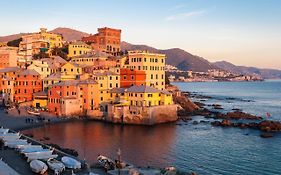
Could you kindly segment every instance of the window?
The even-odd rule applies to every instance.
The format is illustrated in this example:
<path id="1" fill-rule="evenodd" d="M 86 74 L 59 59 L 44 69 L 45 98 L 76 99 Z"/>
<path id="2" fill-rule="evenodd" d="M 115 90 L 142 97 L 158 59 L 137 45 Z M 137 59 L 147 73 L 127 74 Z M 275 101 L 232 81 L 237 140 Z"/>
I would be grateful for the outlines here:
<path id="1" fill-rule="evenodd" d="M 151 74 L 151 79 L 153 79 L 153 74 Z"/>
<path id="2" fill-rule="evenodd" d="M 125 74 L 123 78 L 124 78 L 125 81 L 126 79 L 126 75 Z"/>
<path id="3" fill-rule="evenodd" d="M 134 80 L 134 76 L 132 74 L 131 79 Z"/>

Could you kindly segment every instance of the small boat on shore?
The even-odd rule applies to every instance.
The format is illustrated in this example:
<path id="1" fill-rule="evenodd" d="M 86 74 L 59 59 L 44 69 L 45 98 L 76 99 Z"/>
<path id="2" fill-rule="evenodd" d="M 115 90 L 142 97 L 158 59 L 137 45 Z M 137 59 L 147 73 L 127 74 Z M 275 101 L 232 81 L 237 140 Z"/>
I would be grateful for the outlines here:
<path id="1" fill-rule="evenodd" d="M 48 167 L 45 163 L 39 160 L 34 160 L 30 162 L 30 167 L 32 171 L 39 174 L 43 174 L 47 171 Z"/>
<path id="2" fill-rule="evenodd" d="M 39 146 L 35 145 L 38 147 L 29 147 L 22 149 L 19 150 L 20 153 L 27 153 L 39 151 L 44 150 L 42 146 Z"/>
<path id="3" fill-rule="evenodd" d="M 108 170 L 112 170 L 115 168 L 115 164 L 114 161 L 109 158 L 105 156 L 99 155 L 97 159 L 98 163 L 105 169 Z"/>
<path id="4" fill-rule="evenodd" d="M 38 159 L 39 160 L 45 160 L 46 161 L 52 158 L 56 158 L 59 156 L 56 154 L 52 154 L 48 155 L 29 155 L 27 158 L 27 162 L 31 162 L 30 161 Z"/>
<path id="5" fill-rule="evenodd" d="M 4 143 L 4 146 L 6 146 L 10 148 L 15 148 L 19 145 L 26 145 L 30 144 L 26 141 L 28 140 L 17 140 L 13 141 L 8 141 Z"/>
<path id="6" fill-rule="evenodd" d="M 0 130 L 0 134 L 5 134 L 9 132 L 9 129 L 8 129 L 1 127 Z"/>
<path id="7" fill-rule="evenodd" d="M 64 171 L 65 170 L 65 166 L 62 162 L 55 159 L 49 159 L 47 162 L 47 164 L 51 170 L 53 170 L 55 172 L 60 173 Z"/>
<path id="8" fill-rule="evenodd" d="M 75 169 L 80 169 L 81 167 L 81 162 L 80 162 L 75 159 L 67 156 L 63 156 L 61 160 L 63 164 L 64 164 L 66 168 Z"/>
<path id="9" fill-rule="evenodd" d="M 19 145 L 15 148 L 18 149 L 20 151 L 24 149 L 31 148 L 42 148 L 43 149 L 41 145 L 32 145 L 31 143 L 27 145 Z"/>
<path id="10" fill-rule="evenodd" d="M 0 133 L 0 138 L 3 139 L 1 138 L 11 137 L 15 137 L 19 138 L 21 135 L 18 133 Z"/>
<path id="11" fill-rule="evenodd" d="M 29 110 L 27 110 L 27 113 L 33 115 L 40 116 L 40 113 L 35 111 Z"/>
<path id="12" fill-rule="evenodd" d="M 33 156 L 39 156 L 48 155 L 52 155 L 53 151 L 54 150 L 44 149 L 42 150 L 40 150 L 31 152 L 23 153 L 26 157 Z"/>

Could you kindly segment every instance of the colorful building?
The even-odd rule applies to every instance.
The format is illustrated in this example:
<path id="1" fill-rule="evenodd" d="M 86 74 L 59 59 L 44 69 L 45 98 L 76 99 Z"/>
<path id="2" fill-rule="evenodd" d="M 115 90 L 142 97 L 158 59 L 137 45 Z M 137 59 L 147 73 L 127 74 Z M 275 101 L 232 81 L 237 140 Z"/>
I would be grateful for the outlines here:
<path id="1" fill-rule="evenodd" d="M 16 67 L 17 65 L 17 56 L 18 56 L 17 52 L 18 48 L 16 47 L 0 47 L 0 68 L 12 67 Z"/>
<path id="2" fill-rule="evenodd" d="M 117 54 L 118 56 L 121 50 L 121 30 L 117 29 L 109 28 L 106 27 L 102 28 L 98 28 L 98 33 L 96 34 L 81 38 L 83 42 L 91 44 L 94 50 L 99 51 L 105 52 L 116 56 Z"/>
<path id="3" fill-rule="evenodd" d="M 92 77 L 98 84 L 99 93 L 101 109 L 102 111 L 105 110 L 106 112 L 106 104 L 109 102 L 110 98 L 110 91 L 111 89 L 120 87 L 120 75 L 109 71 L 106 71 L 102 72 L 96 72 L 92 74 Z"/>
<path id="4" fill-rule="evenodd" d="M 47 77 L 43 78 L 43 90 L 47 90 L 53 85 L 62 81 L 62 76 L 61 72 L 57 72 L 55 73 L 54 73 L 50 75 Z"/>
<path id="5" fill-rule="evenodd" d="M 163 54 L 150 53 L 146 51 L 129 51 L 128 54 L 128 63 L 126 66 L 127 68 L 136 70 L 141 71 L 139 70 L 145 71 L 146 75 L 146 84 L 147 86 L 151 86 L 155 88 L 160 90 L 164 90 L 165 88 L 165 72 L 164 68 L 165 64 L 165 60 L 166 56 Z"/>
<path id="6" fill-rule="evenodd" d="M 36 108 L 47 108 L 48 96 L 48 95 L 47 91 L 43 91 L 39 92 L 33 93 L 33 107 Z"/>
<path id="7" fill-rule="evenodd" d="M 62 80 L 73 80 L 78 79 L 83 72 L 83 67 L 85 67 L 85 66 L 74 63 L 68 62 L 62 66 L 61 69 L 61 74 L 62 74 L 61 76 Z"/>
<path id="8" fill-rule="evenodd" d="M 30 65 L 27 68 L 27 69 L 34 70 L 38 72 L 40 74 L 41 78 L 45 78 L 54 73 L 58 71 L 57 70 L 61 67 L 58 67 L 54 64 L 52 59 L 48 58 L 43 58 L 45 59 L 33 60 L 32 60 Z"/>
<path id="9" fill-rule="evenodd" d="M 75 80 L 66 81 L 55 84 L 49 89 L 48 94 L 48 109 L 50 112 L 60 116 L 68 115 L 81 114 L 81 113 L 86 114 L 92 111 L 99 110 L 99 102 L 98 83 L 92 79 L 82 80 L 83 81 Z"/>
<path id="10" fill-rule="evenodd" d="M 1 78 L 0 81 L 0 85 L 1 101 L 5 103 L 3 104 L 10 104 L 13 102 L 14 98 L 14 85 L 17 72 L 21 71 L 21 69 L 17 67 L 7 67 L 9 68 L 0 69 L 0 74 Z"/>
<path id="11" fill-rule="evenodd" d="M 121 68 L 120 71 L 120 87 L 128 87 L 136 85 L 145 85 L 146 83 L 146 76 L 145 71 L 141 71 L 132 69 L 125 68 Z"/>
<path id="12" fill-rule="evenodd" d="M 62 47 L 63 45 L 63 39 L 62 35 L 60 35 L 48 32 L 46 28 L 41 28 L 39 33 L 34 33 L 22 36 L 22 40 L 19 45 L 19 55 L 24 59 L 29 61 L 31 60 L 33 55 L 36 54 L 40 53 L 42 51 L 46 51 L 50 54 L 51 49 L 55 47 Z"/>
<path id="13" fill-rule="evenodd" d="M 86 54 L 91 51 L 92 51 L 92 47 L 81 41 L 73 41 L 75 42 L 71 42 L 68 47 L 68 57 L 70 58 L 81 55 Z"/>
<path id="14" fill-rule="evenodd" d="M 18 72 L 15 79 L 14 90 L 15 91 L 14 100 L 16 102 L 23 102 L 32 101 L 33 99 L 33 93 L 39 92 L 42 91 L 42 82 L 40 76 L 40 74 L 34 70 L 27 70 L 29 69 L 22 71 Z"/>

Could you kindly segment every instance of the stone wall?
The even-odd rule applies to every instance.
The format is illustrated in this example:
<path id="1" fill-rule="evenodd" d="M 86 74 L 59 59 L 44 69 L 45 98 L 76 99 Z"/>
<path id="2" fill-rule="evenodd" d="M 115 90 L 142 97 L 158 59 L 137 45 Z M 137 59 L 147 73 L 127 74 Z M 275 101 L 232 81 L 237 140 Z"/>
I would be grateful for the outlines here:
<path id="1" fill-rule="evenodd" d="M 119 106 L 109 105 L 108 109 L 109 109 L 107 116 L 105 118 L 106 121 L 116 123 L 134 124 L 147 125 L 152 125 L 162 123 L 173 122 L 177 120 L 178 119 L 177 112 L 177 105 L 165 105 L 150 107 L 135 107 L 123 106 Z M 133 111 L 138 111 L 136 112 L 131 112 Z M 134 109 L 137 108 L 139 109 Z"/>

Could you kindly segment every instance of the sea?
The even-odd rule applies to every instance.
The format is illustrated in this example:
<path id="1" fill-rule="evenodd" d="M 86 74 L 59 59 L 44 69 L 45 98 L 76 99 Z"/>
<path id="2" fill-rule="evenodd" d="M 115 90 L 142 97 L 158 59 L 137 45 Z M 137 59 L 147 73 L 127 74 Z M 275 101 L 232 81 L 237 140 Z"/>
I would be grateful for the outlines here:
<path id="1" fill-rule="evenodd" d="M 122 154 L 122 159 L 137 166 L 149 166 L 160 167 L 173 166 L 182 171 L 187 172 L 195 172 L 201 175 L 281 175 L 281 133 L 275 133 L 273 138 L 260 138 L 260 131 L 251 129 L 228 128 L 214 127 L 207 122 L 201 123 L 194 125 L 192 121 L 188 122 L 180 121 L 173 123 L 154 126 L 128 126 L 116 125 L 93 121 L 89 122 L 81 121 L 76 122 L 56 124 L 40 128 L 36 128 L 24 131 L 26 133 L 33 134 L 35 139 L 41 139 L 46 136 L 50 138 L 46 143 L 54 143 L 64 147 L 74 149 L 79 152 L 79 158 L 84 159 L 90 163 L 95 162 L 98 155 L 101 154 L 113 158 L 117 158 L 117 151 L 120 147 Z M 192 94 L 204 96 L 209 98 L 193 98 L 192 100 L 205 103 L 211 108 L 211 104 L 219 104 L 223 106 L 222 112 L 228 112 L 235 108 L 238 108 L 245 112 L 261 116 L 270 120 L 281 120 L 281 80 L 267 80 L 260 82 L 207 82 L 173 83 L 183 91 L 187 91 Z M 206 119 L 201 116 L 195 116 L 193 120 L 200 121 L 209 121 L 213 119 Z M 270 118 L 265 114 L 270 113 Z"/>

